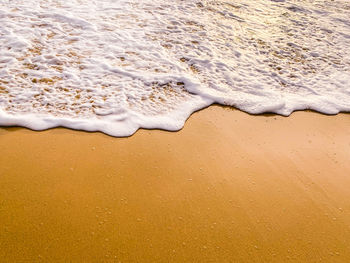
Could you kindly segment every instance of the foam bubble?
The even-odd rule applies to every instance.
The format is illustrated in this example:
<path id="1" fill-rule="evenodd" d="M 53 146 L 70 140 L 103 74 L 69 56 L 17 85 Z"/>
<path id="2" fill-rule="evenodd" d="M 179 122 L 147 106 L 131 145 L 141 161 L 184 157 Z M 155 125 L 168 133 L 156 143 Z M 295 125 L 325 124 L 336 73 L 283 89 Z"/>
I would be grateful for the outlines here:
<path id="1" fill-rule="evenodd" d="M 331 2 L 304 0 L 293 1 L 239 0 L 194 1 L 166 0 L 103 0 L 97 1 L 75 0 L 70 1 L 56 0 L 2 0 L 0 10 L 0 124 L 25 126 L 37 130 L 60 126 L 91 131 L 100 131 L 116 136 L 129 136 L 141 127 L 179 130 L 191 113 L 215 102 L 236 107 L 252 114 L 271 112 L 287 115 L 296 110 L 311 109 L 328 114 L 335 114 L 341 111 L 350 111 L 350 7 L 346 0 L 336 0 Z"/>

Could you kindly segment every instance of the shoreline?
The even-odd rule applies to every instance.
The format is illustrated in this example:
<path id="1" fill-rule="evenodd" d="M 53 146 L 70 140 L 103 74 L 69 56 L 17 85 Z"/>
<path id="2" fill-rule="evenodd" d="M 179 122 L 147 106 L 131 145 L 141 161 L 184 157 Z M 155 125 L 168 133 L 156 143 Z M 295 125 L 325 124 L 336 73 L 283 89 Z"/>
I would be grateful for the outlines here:
<path id="1" fill-rule="evenodd" d="M 0 128 L 0 223 L 0 257 L 6 262 L 128 262 L 282 262 L 288 261 L 301 262 L 350 262 L 350 176 L 350 116 L 347 112 L 331 116 L 309 111 L 296 111 L 288 117 L 273 114 L 251 115 L 232 108 L 213 105 L 193 114 L 179 132 L 139 129 L 132 137 L 116 138 L 97 132 L 87 132 L 57 128 L 39 132 L 17 127 Z"/>
<path id="2" fill-rule="evenodd" d="M 181 128 L 177 129 L 172 129 L 174 130 L 163 128 L 146 128 L 141 126 L 137 128 L 135 132 L 130 135 L 120 135 L 122 136 L 107 134 L 109 133 L 99 130 L 86 130 L 77 128 L 67 125 L 63 125 L 51 126 L 47 128 L 37 129 L 22 125 L 0 125 L 0 129 L 24 129 L 36 132 L 43 132 L 56 129 L 64 129 L 81 132 L 94 134 L 95 133 L 100 133 L 104 135 L 116 138 L 129 138 L 133 136 L 138 132 L 142 131 L 162 131 L 166 132 L 175 133 L 181 131 L 186 125 L 186 124 L 193 115 L 212 107 L 219 107 L 228 110 L 237 111 L 248 115 L 252 117 L 254 116 L 261 117 L 275 117 L 275 116 L 287 118 L 299 112 L 321 114 L 319 115 L 329 116 L 346 115 L 350 115 L 350 112 L 344 111 L 340 111 L 334 114 L 330 113 L 322 112 L 310 109 L 304 109 L 292 111 L 289 115 L 284 115 L 273 112 L 255 113 L 257 114 L 247 112 L 233 106 L 228 106 L 219 104 L 214 102 L 214 103 L 204 107 L 196 110 L 191 113 L 188 118 L 185 119 L 184 124 Z"/>

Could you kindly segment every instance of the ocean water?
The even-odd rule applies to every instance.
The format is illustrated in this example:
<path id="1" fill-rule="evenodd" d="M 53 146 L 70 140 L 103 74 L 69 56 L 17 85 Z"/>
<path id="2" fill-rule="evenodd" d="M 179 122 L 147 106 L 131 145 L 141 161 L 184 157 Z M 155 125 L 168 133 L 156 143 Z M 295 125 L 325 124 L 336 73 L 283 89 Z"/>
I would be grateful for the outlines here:
<path id="1" fill-rule="evenodd" d="M 172 130 L 180 129 L 190 114 L 213 103 L 233 106 L 249 113 L 256 114 L 267 112 L 288 115 L 297 110 L 310 109 L 329 114 L 350 111 L 350 1 L 343 0 L 128 0 L 0 0 L 0 126 L 18 125 L 37 130 L 60 126 L 91 131 L 100 131 L 115 136 L 127 136 L 133 134 L 139 127 Z"/>

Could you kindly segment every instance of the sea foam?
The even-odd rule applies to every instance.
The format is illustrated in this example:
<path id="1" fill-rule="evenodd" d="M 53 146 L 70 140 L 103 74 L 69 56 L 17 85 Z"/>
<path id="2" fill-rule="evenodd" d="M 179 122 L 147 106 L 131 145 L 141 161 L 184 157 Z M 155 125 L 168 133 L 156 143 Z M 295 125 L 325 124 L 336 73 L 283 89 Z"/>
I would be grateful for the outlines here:
<path id="1" fill-rule="evenodd" d="M 172 0 L 70 0 L 0 0 L 0 126 L 18 125 L 38 130 L 59 126 L 90 131 L 100 131 L 115 136 L 129 136 L 139 128 L 175 130 L 181 129 L 190 114 L 213 103 L 233 106 L 252 114 L 272 112 L 286 116 L 296 110 L 310 109 L 329 114 L 350 111 L 350 3 L 345 0 L 326 1 L 310 0 L 218 0 L 214 1 Z"/>

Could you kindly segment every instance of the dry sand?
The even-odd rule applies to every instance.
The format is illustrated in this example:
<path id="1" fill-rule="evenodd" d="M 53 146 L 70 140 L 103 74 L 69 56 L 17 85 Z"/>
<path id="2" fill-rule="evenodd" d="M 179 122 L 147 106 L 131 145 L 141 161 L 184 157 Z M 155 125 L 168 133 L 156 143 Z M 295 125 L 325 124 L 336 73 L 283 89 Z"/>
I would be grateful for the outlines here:
<path id="1" fill-rule="evenodd" d="M 20 128 L 0 129 L 0 262 L 320 262 L 350 262 L 350 114 L 327 116 L 311 112 L 298 112 L 287 118 L 275 115 L 253 116 L 228 108 L 213 106 L 192 116 L 183 130 L 177 133 L 141 130 L 129 138 L 113 138 L 100 133 L 87 133 L 59 128 L 42 132 L 35 132 Z"/>

